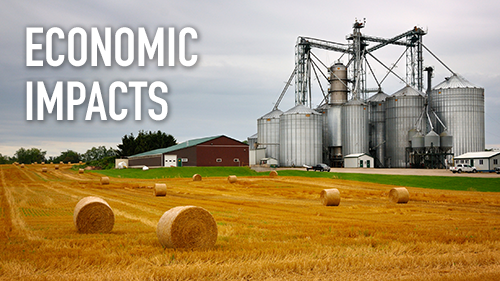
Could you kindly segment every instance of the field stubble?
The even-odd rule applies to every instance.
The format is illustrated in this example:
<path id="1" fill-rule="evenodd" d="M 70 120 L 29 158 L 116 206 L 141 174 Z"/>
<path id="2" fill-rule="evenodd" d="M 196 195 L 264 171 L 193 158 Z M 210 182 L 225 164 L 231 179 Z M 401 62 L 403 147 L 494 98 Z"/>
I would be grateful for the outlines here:
<path id="1" fill-rule="evenodd" d="M 81 175 L 64 164 L 58 171 L 50 167 L 48 173 L 42 173 L 39 165 L 30 165 L 23 169 L 10 165 L 1 165 L 0 170 L 1 181 L 0 244 L 0 278 L 6 280 L 190 280 L 194 279 L 215 280 L 232 279 L 279 280 L 496 280 L 500 279 L 500 194 L 468 191 L 450 191 L 410 188 L 410 200 L 408 204 L 394 204 L 386 198 L 392 186 L 331 179 L 315 179 L 296 177 L 239 177 L 237 183 L 229 184 L 226 178 L 205 178 L 197 182 L 187 179 L 170 179 L 152 180 L 111 178 L 110 185 L 100 186 L 100 175 L 86 173 Z M 156 225 L 163 213 L 172 207 L 191 205 L 203 207 L 213 215 L 218 225 L 218 239 L 213 250 L 187 250 L 163 249 L 156 236 Z M 74 206 L 85 196 L 99 196 L 108 202 L 116 216 L 115 226 L 110 234 L 78 234 L 72 222 Z M 337 187 L 341 195 L 340 206 L 326 207 L 320 204 L 319 197 L 321 190 Z M 167 183 L 168 191 L 166 197 L 154 197 L 152 188 L 155 183 Z"/>

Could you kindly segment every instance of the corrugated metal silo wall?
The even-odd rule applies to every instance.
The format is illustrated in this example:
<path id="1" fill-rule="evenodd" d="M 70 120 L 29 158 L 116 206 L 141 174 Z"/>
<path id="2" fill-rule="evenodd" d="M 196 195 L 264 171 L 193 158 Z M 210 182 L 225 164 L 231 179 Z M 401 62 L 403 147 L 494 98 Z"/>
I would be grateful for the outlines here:
<path id="1" fill-rule="evenodd" d="M 368 106 L 363 103 L 354 103 L 348 102 L 342 106 L 342 154 L 345 155 L 356 153 L 369 153 L 369 134 L 368 111 Z"/>
<path id="2" fill-rule="evenodd" d="M 453 145 L 452 152 L 457 156 L 469 152 L 475 152 L 484 151 L 485 147 L 485 133 L 484 110 L 484 89 L 480 88 L 451 88 L 449 89 L 440 89 L 432 91 L 431 103 L 437 114 L 448 128 L 448 135 L 453 136 Z M 443 127 L 438 124 L 438 133 L 443 132 Z"/>
<path id="3" fill-rule="evenodd" d="M 386 161 L 387 166 L 399 168 L 406 167 L 406 147 L 410 146 L 408 138 L 408 133 L 410 130 L 415 128 L 415 125 L 423 109 L 424 103 L 424 97 L 420 96 L 413 95 L 409 96 L 391 96 L 387 99 L 385 104 L 386 108 L 386 157 L 390 159 Z"/>
<path id="4" fill-rule="evenodd" d="M 385 101 L 374 101 L 369 103 L 370 136 L 370 144 L 371 148 L 375 148 L 375 156 L 382 164 L 383 167 L 385 164 L 386 144 L 384 143 L 385 139 L 386 130 L 385 117 Z"/>
<path id="5" fill-rule="evenodd" d="M 261 118 L 257 120 L 258 124 L 258 143 L 264 143 L 265 145 L 259 147 L 266 147 L 266 157 L 269 157 L 277 159 L 279 163 L 279 147 L 280 135 L 279 137 L 280 129 L 280 118 Z"/>
<path id="6" fill-rule="evenodd" d="M 341 126 L 341 115 L 342 105 L 328 105 L 323 108 L 318 112 L 322 113 L 323 119 L 323 163 L 329 163 L 332 151 L 328 147 L 341 147 L 341 133 L 342 135 Z"/>
<path id="7" fill-rule="evenodd" d="M 248 143 L 250 150 L 256 149 L 255 148 L 257 142 L 258 144 L 258 138 L 248 138 L 247 141 L 248 139 Z"/>
<path id="8" fill-rule="evenodd" d="M 334 146 L 332 147 L 342 146 L 342 136 L 341 138 L 342 132 L 341 126 L 342 110 L 342 105 L 331 105 L 328 109 L 324 117 L 325 117 L 326 123 L 323 124 L 326 129 L 328 136 L 327 141 L 329 142 L 324 143 L 324 146 Z M 325 136 L 324 139 L 325 141 Z"/>
<path id="9" fill-rule="evenodd" d="M 321 162 L 322 158 L 322 115 L 318 114 L 283 114 L 280 118 L 280 166 L 290 166 L 315 165 Z"/>

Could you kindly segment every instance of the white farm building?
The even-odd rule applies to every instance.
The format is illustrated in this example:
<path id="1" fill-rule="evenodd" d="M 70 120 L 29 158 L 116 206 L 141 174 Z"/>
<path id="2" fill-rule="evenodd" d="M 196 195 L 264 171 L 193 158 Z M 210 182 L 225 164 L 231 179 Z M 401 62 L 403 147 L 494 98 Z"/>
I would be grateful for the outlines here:
<path id="1" fill-rule="evenodd" d="M 488 172 L 493 172 L 495 167 L 500 166 L 500 151 L 484 151 L 482 152 L 469 152 L 458 156 L 454 158 L 455 164 L 467 164 L 476 167 L 477 171 Z"/>

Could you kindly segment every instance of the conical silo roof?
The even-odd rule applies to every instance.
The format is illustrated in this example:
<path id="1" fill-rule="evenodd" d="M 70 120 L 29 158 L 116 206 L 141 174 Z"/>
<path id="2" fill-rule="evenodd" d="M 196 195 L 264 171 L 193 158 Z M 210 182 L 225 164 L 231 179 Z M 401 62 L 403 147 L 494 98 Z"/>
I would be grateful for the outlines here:
<path id="1" fill-rule="evenodd" d="M 266 114 L 260 118 L 258 119 L 266 119 L 275 118 L 279 118 L 280 115 L 284 113 L 281 110 L 277 109 L 276 109 Z"/>
<path id="2" fill-rule="evenodd" d="M 406 96 L 423 96 L 423 93 L 408 85 L 406 86 L 400 90 L 391 95 L 391 96 L 395 97 Z"/>
<path id="3" fill-rule="evenodd" d="M 319 115 L 321 114 L 301 104 L 299 104 L 282 114 L 285 114 L 283 115 L 301 114 L 314 114 Z"/>
<path id="4" fill-rule="evenodd" d="M 442 82 L 433 88 L 433 89 L 437 90 L 439 89 L 460 88 L 482 88 L 478 86 L 477 86 L 470 82 L 460 75 L 458 74 L 454 74 L 453 76 L 445 78 L 445 81 Z"/>
<path id="5" fill-rule="evenodd" d="M 430 136 L 435 137 L 439 137 L 439 136 L 435 131 L 431 130 L 426 136 L 432 137 Z"/>
<path id="6" fill-rule="evenodd" d="M 388 96 L 389 98 L 389 95 L 385 94 L 386 93 L 380 91 L 376 94 L 368 98 L 368 102 L 381 102 L 385 101 Z"/>

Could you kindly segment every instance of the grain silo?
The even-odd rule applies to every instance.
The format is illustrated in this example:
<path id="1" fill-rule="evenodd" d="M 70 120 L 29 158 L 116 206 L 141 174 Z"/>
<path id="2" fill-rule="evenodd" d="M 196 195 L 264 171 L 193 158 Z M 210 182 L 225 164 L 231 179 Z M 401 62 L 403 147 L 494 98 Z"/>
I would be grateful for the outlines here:
<path id="1" fill-rule="evenodd" d="M 353 99 L 342 106 L 342 152 L 344 156 L 355 153 L 369 153 L 369 137 L 368 114 L 368 108 L 367 104 L 360 100 L 356 99 Z"/>
<path id="2" fill-rule="evenodd" d="M 250 150 L 256 149 L 258 145 L 258 133 L 256 133 L 251 136 L 248 137 L 247 140 L 249 147 Z"/>
<path id="3" fill-rule="evenodd" d="M 341 167 L 342 155 L 342 129 L 341 125 L 342 109 L 342 105 L 332 104 L 334 105 L 326 105 L 323 110 L 323 143 L 325 154 L 324 158 L 324 162 L 327 163 L 333 167 Z"/>
<path id="4" fill-rule="evenodd" d="M 339 62 L 334 64 L 329 68 L 330 76 L 329 80 L 330 86 L 329 91 L 330 99 L 329 103 L 338 105 L 343 104 L 347 101 L 348 83 L 347 74 L 347 70 L 346 66 Z"/>
<path id="5" fill-rule="evenodd" d="M 386 131 L 385 126 L 385 101 L 389 96 L 381 91 L 380 91 L 368 99 L 369 117 L 369 124 L 370 146 L 370 151 L 375 158 L 376 167 L 384 167 L 386 150 L 386 140 L 385 135 Z"/>
<path id="6" fill-rule="evenodd" d="M 471 83 L 459 75 L 455 74 L 433 88 L 431 95 L 431 105 L 434 109 L 439 117 L 447 127 L 447 134 L 453 136 L 453 145 L 452 152 L 457 156 L 469 152 L 485 151 L 484 101 L 484 89 Z M 437 133 L 443 133 L 442 126 L 437 125 Z"/>
<path id="7" fill-rule="evenodd" d="M 280 153 L 279 162 L 281 166 L 292 166 L 315 165 L 322 162 L 322 115 L 319 113 L 303 105 L 299 104 L 282 114 L 280 118 Z"/>
<path id="8" fill-rule="evenodd" d="M 407 86 L 387 98 L 385 103 L 386 109 L 386 147 L 387 167 L 396 167 L 401 168 L 407 166 L 406 152 L 406 148 L 410 146 L 410 141 L 409 130 L 421 128 L 425 123 L 416 124 L 423 121 L 419 118 L 423 109 L 425 100 L 424 96 L 418 91 L 410 86 Z"/>
<path id="9" fill-rule="evenodd" d="M 441 137 L 434 131 L 431 130 L 424 138 L 424 144 L 426 148 L 435 148 L 439 149 L 441 147 L 440 140 Z"/>
<path id="10" fill-rule="evenodd" d="M 295 107 L 284 113 L 272 111 L 258 120 L 258 146 L 266 148 L 268 157 L 278 158 L 281 165 L 288 166 L 314 165 L 322 161 L 334 167 L 341 167 L 344 156 L 357 153 L 367 153 L 376 158 L 375 167 L 414 167 L 443 168 L 448 164 L 452 154 L 458 155 L 467 152 L 484 150 L 485 145 L 484 108 L 484 89 L 473 85 L 461 77 L 455 74 L 433 89 L 431 82 L 433 67 L 424 68 L 428 73 L 427 93 L 423 95 L 424 51 L 428 51 L 452 73 L 454 73 L 423 45 L 423 37 L 428 31 L 416 26 L 410 30 L 390 38 L 367 36 L 362 31 L 366 23 L 356 20 L 353 26 L 353 32 L 346 37 L 346 44 L 308 37 L 298 37 L 295 56 L 295 67 L 275 105 L 276 110 L 289 87 L 295 79 Z M 406 47 L 406 80 L 390 69 L 381 80 L 377 77 L 380 71 L 374 71 L 367 59 L 367 53 L 380 64 L 387 65 L 373 55 L 374 51 L 389 45 L 397 45 Z M 408 86 L 389 96 L 379 93 L 366 100 L 368 94 L 381 87 L 390 72 Z M 336 62 L 329 67 L 310 51 L 316 48 L 341 53 Z M 313 111 L 312 79 L 317 80 L 321 94 L 317 113 Z M 377 88 L 369 87 L 372 79 L 367 79 L 368 69 L 373 75 Z M 323 76 L 328 82 L 328 93 L 324 88 Z M 339 62 L 347 57 L 350 61 L 345 65 Z M 397 65 L 402 55 L 392 65 Z M 328 76 L 324 71 L 326 67 Z"/>
<path id="11" fill-rule="evenodd" d="M 329 96 L 328 104 L 325 104 L 322 109 L 323 117 L 323 132 L 324 162 L 334 167 L 342 167 L 342 104 L 346 103 L 348 90 L 347 67 L 338 61 L 329 68 L 329 80 L 330 86 L 328 90 Z"/>
<path id="12" fill-rule="evenodd" d="M 266 157 L 275 159 L 279 161 L 279 146 L 280 136 L 279 138 L 280 130 L 279 128 L 280 124 L 280 117 L 283 113 L 280 109 L 275 109 L 268 113 L 263 116 L 257 120 L 257 127 L 258 131 L 257 134 L 257 138 L 258 148 L 266 148 Z"/>

